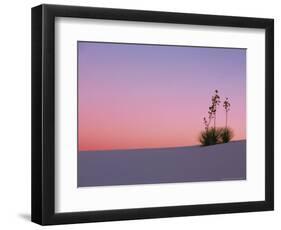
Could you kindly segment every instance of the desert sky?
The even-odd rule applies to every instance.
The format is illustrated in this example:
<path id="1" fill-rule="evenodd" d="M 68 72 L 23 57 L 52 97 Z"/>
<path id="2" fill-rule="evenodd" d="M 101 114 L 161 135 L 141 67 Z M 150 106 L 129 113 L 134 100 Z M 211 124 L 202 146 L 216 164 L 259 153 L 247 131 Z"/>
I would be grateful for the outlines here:
<path id="1" fill-rule="evenodd" d="M 199 145 L 198 138 L 200 131 L 204 130 L 203 117 L 207 115 L 214 89 L 218 90 L 222 100 L 228 97 L 231 104 L 228 121 L 228 126 L 234 130 L 234 140 L 246 139 L 246 49 L 219 48 L 175 46 L 88 42 L 79 42 L 78 43 L 78 145 L 79 151 L 152 148 L 158 148 Z M 221 103 L 218 109 L 217 116 L 217 126 L 224 127 L 225 123 L 225 113 Z"/>

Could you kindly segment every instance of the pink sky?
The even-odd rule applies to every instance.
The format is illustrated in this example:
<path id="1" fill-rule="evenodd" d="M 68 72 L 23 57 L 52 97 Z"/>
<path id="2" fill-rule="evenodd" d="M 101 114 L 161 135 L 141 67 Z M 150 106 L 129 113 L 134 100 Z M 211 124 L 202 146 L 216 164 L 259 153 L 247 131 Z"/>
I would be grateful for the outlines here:
<path id="1" fill-rule="evenodd" d="M 85 42 L 78 42 L 78 98 L 79 102 L 78 119 L 79 151 L 88 150 L 101 150 L 147 148 L 168 147 L 198 145 L 198 135 L 204 128 L 202 120 L 207 113 L 213 91 L 217 88 L 222 99 L 226 97 L 230 98 L 231 108 L 229 115 L 229 125 L 234 131 L 236 140 L 246 138 L 246 49 L 232 49 L 170 46 L 139 45 Z M 225 120 L 225 114 L 222 105 L 218 108 L 217 119 L 217 126 L 224 126 Z"/>

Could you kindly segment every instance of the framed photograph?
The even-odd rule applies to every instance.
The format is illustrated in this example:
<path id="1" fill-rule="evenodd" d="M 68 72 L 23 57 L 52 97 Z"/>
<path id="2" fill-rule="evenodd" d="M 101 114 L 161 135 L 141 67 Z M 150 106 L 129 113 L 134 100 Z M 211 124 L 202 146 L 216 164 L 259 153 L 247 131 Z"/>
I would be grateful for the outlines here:
<path id="1" fill-rule="evenodd" d="M 274 19 L 146 11 L 118 9 L 50 5 L 40 5 L 32 9 L 32 221 L 42 225 L 170 217 L 273 210 L 274 204 L 274 40 Z"/>

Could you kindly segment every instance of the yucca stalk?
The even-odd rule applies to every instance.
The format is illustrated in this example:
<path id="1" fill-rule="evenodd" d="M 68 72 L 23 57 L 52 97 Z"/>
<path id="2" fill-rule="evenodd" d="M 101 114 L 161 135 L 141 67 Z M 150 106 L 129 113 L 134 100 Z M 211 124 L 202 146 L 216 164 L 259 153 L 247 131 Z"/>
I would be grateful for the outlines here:
<path id="1" fill-rule="evenodd" d="M 230 104 L 228 99 L 227 97 L 223 103 L 223 106 L 225 110 L 226 114 L 225 124 L 225 128 L 227 129 L 228 121 L 228 113 L 230 110 Z"/>

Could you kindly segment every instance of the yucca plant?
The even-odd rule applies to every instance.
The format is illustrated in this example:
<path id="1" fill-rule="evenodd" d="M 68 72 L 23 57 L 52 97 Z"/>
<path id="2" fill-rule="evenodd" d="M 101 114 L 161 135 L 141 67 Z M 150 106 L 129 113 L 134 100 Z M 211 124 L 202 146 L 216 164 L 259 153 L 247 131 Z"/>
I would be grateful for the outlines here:
<path id="1" fill-rule="evenodd" d="M 211 128 L 201 132 L 199 138 L 200 143 L 204 146 L 213 145 L 220 143 L 221 131 L 221 129 L 219 128 L 215 128 L 213 127 Z"/>
<path id="2" fill-rule="evenodd" d="M 221 143 L 227 143 L 233 138 L 234 134 L 232 130 L 233 129 L 228 128 L 228 113 L 230 110 L 230 104 L 228 99 L 227 97 L 223 103 L 223 109 L 224 107 L 226 117 L 225 118 L 225 127 L 223 128 L 217 128 L 216 125 L 216 117 L 217 109 L 220 104 L 220 97 L 218 93 L 218 90 L 215 90 L 213 95 L 211 99 L 211 106 L 209 106 L 208 114 L 208 118 L 204 117 L 203 119 L 204 127 L 205 125 L 205 130 L 200 133 L 199 138 L 200 143 L 204 146 L 213 145 Z M 210 127 L 210 126 L 213 120 L 213 127 Z"/>
<path id="3" fill-rule="evenodd" d="M 233 138 L 234 134 L 232 130 L 233 129 L 227 128 L 223 128 L 223 130 L 222 128 L 220 132 L 220 136 L 219 138 L 221 143 L 227 143 Z"/>

